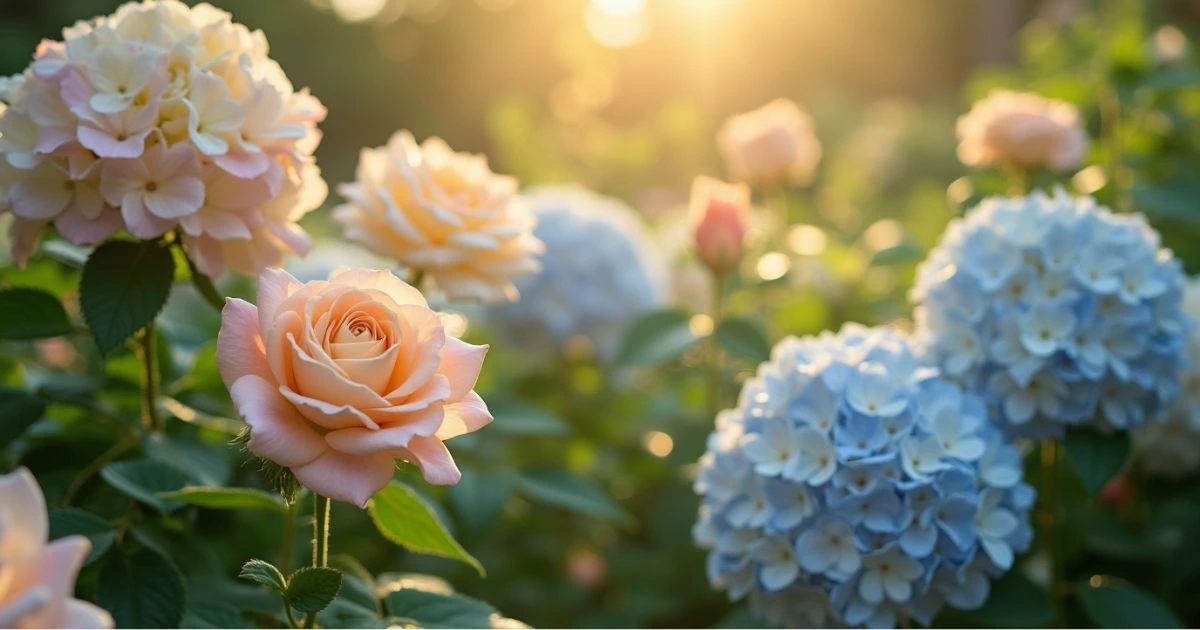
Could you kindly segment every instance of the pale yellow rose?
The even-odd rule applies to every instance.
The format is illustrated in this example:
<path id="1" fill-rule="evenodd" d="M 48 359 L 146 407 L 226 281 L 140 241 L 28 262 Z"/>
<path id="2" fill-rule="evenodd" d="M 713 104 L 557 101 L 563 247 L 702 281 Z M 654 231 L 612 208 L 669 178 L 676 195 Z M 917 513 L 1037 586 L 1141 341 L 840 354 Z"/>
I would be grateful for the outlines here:
<path id="1" fill-rule="evenodd" d="M 731 117 L 721 128 L 717 138 L 719 148 L 728 170 L 734 179 L 756 185 L 779 185 L 789 182 L 799 185 L 805 185 L 811 182 L 822 155 L 821 145 L 813 132 L 811 117 L 794 102 L 784 99 L 777 99 L 759 109 Z"/>
<path id="2" fill-rule="evenodd" d="M 346 237 L 406 267 L 426 272 L 451 300 L 494 302 L 517 299 L 518 293 L 511 279 L 538 271 L 536 256 L 542 252 L 542 244 L 531 234 L 536 221 L 530 209 L 516 196 L 517 184 L 514 178 L 493 174 L 483 156 L 455 152 L 439 138 L 429 138 L 420 146 L 408 131 L 395 133 L 385 147 L 362 150 L 355 183 L 345 184 L 338 190 L 349 202 L 336 208 L 333 217 L 344 227 Z"/>
<path id="3" fill-rule="evenodd" d="M 1009 165 L 1027 169 L 1038 168 L 1062 171 L 1078 167 L 1088 146 L 1088 139 L 1075 105 L 1060 100 L 1048 99 L 1036 94 L 994 90 L 987 98 L 975 103 L 970 111 L 957 120 L 958 158 L 967 166 L 998 166 Z"/>

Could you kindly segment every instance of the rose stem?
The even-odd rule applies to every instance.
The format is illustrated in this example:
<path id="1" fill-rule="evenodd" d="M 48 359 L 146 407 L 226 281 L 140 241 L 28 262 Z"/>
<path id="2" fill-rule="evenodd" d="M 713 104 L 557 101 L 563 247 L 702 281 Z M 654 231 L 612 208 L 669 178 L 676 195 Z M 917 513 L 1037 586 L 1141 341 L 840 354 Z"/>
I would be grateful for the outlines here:
<path id="1" fill-rule="evenodd" d="M 708 390 L 709 412 L 714 417 L 722 408 L 723 402 L 721 394 L 722 385 L 720 348 L 715 333 L 722 317 L 725 280 L 725 273 L 713 273 L 712 277 L 713 281 L 710 300 L 710 315 L 712 323 L 712 329 L 709 334 L 707 367 L 708 377 Z"/>
<path id="2" fill-rule="evenodd" d="M 328 563 L 328 553 L 330 528 L 329 527 L 331 500 L 318 494 L 314 493 L 314 510 L 313 523 L 314 529 L 312 567 L 326 567 Z M 313 612 L 306 615 L 305 628 L 316 628 L 317 613 Z"/>

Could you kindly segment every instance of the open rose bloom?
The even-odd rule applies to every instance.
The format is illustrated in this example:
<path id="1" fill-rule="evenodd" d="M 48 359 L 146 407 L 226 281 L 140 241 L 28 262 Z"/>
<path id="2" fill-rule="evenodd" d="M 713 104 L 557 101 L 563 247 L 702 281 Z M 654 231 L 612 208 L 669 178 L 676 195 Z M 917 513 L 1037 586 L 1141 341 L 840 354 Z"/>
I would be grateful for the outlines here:
<path id="1" fill-rule="evenodd" d="M 778 99 L 758 109 L 731 117 L 719 130 L 717 140 L 720 151 L 729 172 L 737 180 L 754 185 L 771 186 L 789 183 L 805 185 L 811 182 L 822 155 L 821 146 L 813 131 L 811 117 L 794 102 L 784 99 Z"/>
<path id="2" fill-rule="evenodd" d="M 324 118 L 325 108 L 305 91 L 296 91 L 275 62 L 268 58 L 265 36 L 232 22 L 230 15 L 204 3 L 191 8 L 176 0 L 124 4 L 112 15 L 66 28 L 63 42 L 43 41 L 27 71 L 0 83 L 0 209 L 16 216 L 10 229 L 15 259 L 22 263 L 30 256 L 45 226 L 52 223 L 61 235 L 77 244 L 95 244 L 122 230 L 146 240 L 176 229 L 200 270 L 214 276 L 229 268 L 252 276 L 267 265 L 278 265 L 287 253 L 305 254 L 311 242 L 296 221 L 323 202 L 328 191 L 311 157 L 320 139 L 316 124 Z"/>
<path id="3" fill-rule="evenodd" d="M 22 468 L 0 478 L 0 628 L 113 628 L 113 620 L 107 611 L 73 597 L 77 575 L 91 547 L 89 540 L 81 536 L 68 536 L 48 543 L 49 530 L 46 503 L 40 488 L 28 470 Z"/>
<path id="4" fill-rule="evenodd" d="M 358 269 L 335 271 L 329 279 L 301 284 L 286 272 L 268 268 L 260 277 L 256 305 L 230 298 L 223 312 L 216 361 L 236 407 L 250 428 L 249 450 L 293 471 L 299 481 L 318 494 L 362 506 L 392 478 L 397 458 L 415 464 L 430 484 L 456 484 L 461 475 L 443 441 L 485 426 L 493 420 L 483 400 L 473 390 L 488 347 L 471 345 L 448 334 L 441 319 L 418 291 L 389 272 Z"/>
<path id="5" fill-rule="evenodd" d="M 334 210 L 334 217 L 344 228 L 346 238 L 360 243 L 377 254 L 397 260 L 402 266 L 427 272 L 450 299 L 488 302 L 513 301 L 519 296 L 512 279 L 536 272 L 539 268 L 536 258 L 543 250 L 542 243 L 532 235 L 535 219 L 530 209 L 517 195 L 516 179 L 492 173 L 484 157 L 454 152 L 441 140 L 433 137 L 418 145 L 411 134 L 405 131 L 394 134 L 385 147 L 362 150 L 355 183 L 344 185 L 338 190 L 348 201 Z"/>
<path id="6" fill-rule="evenodd" d="M 1071 103 L 1045 98 L 1036 94 L 996 91 L 973 105 L 972 109 L 957 120 L 958 157 L 966 166 L 1016 166 L 1024 169 L 1043 168 L 1056 171 L 1065 171 L 1079 166 L 1088 147 L 1088 139 L 1077 109 Z"/>

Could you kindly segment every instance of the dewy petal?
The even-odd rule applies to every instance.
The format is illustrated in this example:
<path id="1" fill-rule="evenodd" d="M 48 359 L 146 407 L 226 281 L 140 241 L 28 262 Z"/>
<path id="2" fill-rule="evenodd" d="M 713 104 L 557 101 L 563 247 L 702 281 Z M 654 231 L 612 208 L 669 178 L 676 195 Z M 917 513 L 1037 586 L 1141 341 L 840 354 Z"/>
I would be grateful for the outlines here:
<path id="1" fill-rule="evenodd" d="M 473 345 L 452 337 L 447 337 L 442 348 L 439 366 L 436 372 L 447 377 L 450 385 L 450 400 L 459 400 L 468 394 L 476 384 L 486 355 L 489 349 L 489 345 Z"/>
<path id="2" fill-rule="evenodd" d="M 441 440 L 435 437 L 414 437 L 406 448 L 402 450 L 402 457 L 419 468 L 426 482 L 436 485 L 455 485 L 461 478 L 461 474 L 448 450 Z"/>
<path id="3" fill-rule="evenodd" d="M 0 506 L 5 516 L 0 538 L 0 557 L 10 560 L 22 558 L 44 545 L 48 538 L 47 508 L 43 494 L 34 477 L 26 468 L 19 468 L 12 473 L 0 477 Z"/>
<path id="4" fill-rule="evenodd" d="M 251 435 L 248 447 L 255 454 L 287 467 L 299 466 L 312 461 L 328 448 L 321 437 L 307 422 L 297 409 L 285 399 L 277 388 L 261 377 L 251 374 L 238 379 L 230 388 L 230 395 L 239 414 L 250 426 Z"/>
<path id="5" fill-rule="evenodd" d="M 360 427 L 335 430 L 325 435 L 326 442 L 333 448 L 342 452 L 353 454 L 368 454 L 389 451 L 406 447 L 414 437 L 427 437 L 433 435 L 443 421 L 443 409 L 440 405 L 406 415 L 407 422 L 403 424 L 391 424 L 377 430 L 364 429 Z"/>
<path id="6" fill-rule="evenodd" d="M 362 508 L 371 497 L 391 481 L 395 467 L 392 453 L 382 453 L 370 455 L 352 455 L 328 449 L 319 457 L 305 465 L 293 468 L 297 480 L 315 493 L 337 500 L 346 501 Z"/>
<path id="7" fill-rule="evenodd" d="M 332 430 L 351 428 L 365 428 L 376 430 L 380 427 L 373 419 L 360 410 L 350 405 L 339 405 L 307 397 L 299 394 L 287 387 L 281 387 L 280 392 L 305 418 L 325 429 Z"/>
<path id="8" fill-rule="evenodd" d="M 220 330 L 218 334 L 216 348 L 216 361 L 224 383 L 228 389 L 240 378 L 249 374 L 257 375 L 270 382 L 273 377 L 266 359 L 265 350 L 259 328 L 258 308 L 238 298 L 228 298 L 222 312 Z"/>
<path id="9" fill-rule="evenodd" d="M 476 392 L 471 391 L 458 402 L 445 406 L 445 417 L 441 426 L 436 433 L 436 437 L 441 440 L 446 440 L 475 431 L 491 423 L 494 419 L 482 398 Z"/>

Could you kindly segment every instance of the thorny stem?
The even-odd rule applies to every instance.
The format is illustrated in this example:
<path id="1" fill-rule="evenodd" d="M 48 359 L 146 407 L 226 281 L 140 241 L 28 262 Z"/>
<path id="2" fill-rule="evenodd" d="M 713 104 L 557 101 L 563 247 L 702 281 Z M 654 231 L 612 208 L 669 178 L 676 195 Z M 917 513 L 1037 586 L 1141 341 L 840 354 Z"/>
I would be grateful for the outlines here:
<path id="1" fill-rule="evenodd" d="M 328 566 L 328 554 L 330 529 L 329 524 L 331 503 L 330 499 L 314 493 L 313 537 L 312 546 L 313 550 L 312 563 L 313 568 L 324 567 Z M 316 628 L 317 613 L 313 612 L 306 616 L 304 628 Z"/>

